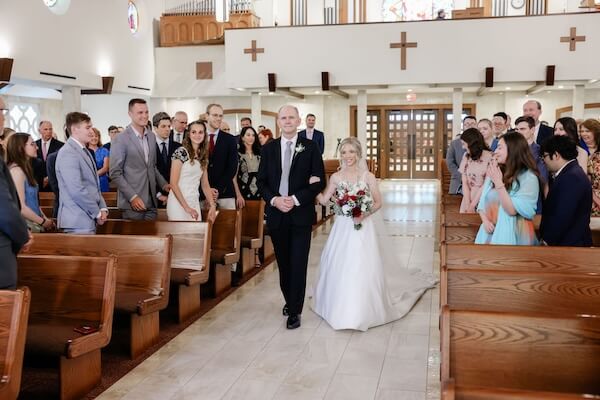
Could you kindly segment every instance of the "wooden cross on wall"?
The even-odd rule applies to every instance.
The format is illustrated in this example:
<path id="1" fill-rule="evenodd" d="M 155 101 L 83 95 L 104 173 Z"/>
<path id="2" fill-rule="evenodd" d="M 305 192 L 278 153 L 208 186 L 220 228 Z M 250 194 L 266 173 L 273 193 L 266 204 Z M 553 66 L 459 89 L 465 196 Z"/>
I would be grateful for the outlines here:
<path id="1" fill-rule="evenodd" d="M 390 48 L 400 48 L 401 50 L 401 70 L 405 70 L 406 68 L 406 55 L 407 57 L 406 49 L 409 48 L 416 48 L 417 46 L 417 42 L 407 42 L 406 39 L 406 32 L 401 32 L 401 41 L 398 43 L 390 43 Z"/>
<path id="2" fill-rule="evenodd" d="M 569 44 L 569 50 L 572 51 L 576 51 L 576 43 L 579 42 L 585 42 L 586 38 L 586 36 L 577 36 L 576 33 L 576 27 L 571 27 L 570 30 L 570 36 L 566 37 L 561 37 L 560 40 L 562 42 L 568 42 Z"/>
<path id="3" fill-rule="evenodd" d="M 244 54 L 252 54 L 252 62 L 256 62 L 257 60 L 257 54 L 260 53 L 264 53 L 264 48 L 257 48 L 256 45 L 257 40 L 252 40 L 251 43 L 251 48 L 245 49 L 244 50 Z"/>

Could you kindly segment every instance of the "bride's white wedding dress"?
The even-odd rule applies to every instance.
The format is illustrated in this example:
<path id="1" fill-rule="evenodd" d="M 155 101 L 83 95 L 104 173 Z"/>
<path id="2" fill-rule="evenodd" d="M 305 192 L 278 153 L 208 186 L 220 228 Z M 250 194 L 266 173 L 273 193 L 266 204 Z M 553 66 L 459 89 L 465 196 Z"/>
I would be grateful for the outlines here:
<path id="1" fill-rule="evenodd" d="M 313 295 L 312 307 L 315 312 L 328 322 L 331 327 L 337 330 L 346 329 L 365 331 L 369 328 L 389 323 L 406 315 L 425 291 L 436 285 L 436 280 L 430 275 L 419 271 L 402 268 L 391 254 L 393 249 L 386 249 L 386 236 L 380 211 L 363 220 L 361 229 L 355 230 L 352 217 L 335 216 L 335 220 L 320 259 L 318 279 Z M 392 279 L 386 280 L 388 274 Z"/>

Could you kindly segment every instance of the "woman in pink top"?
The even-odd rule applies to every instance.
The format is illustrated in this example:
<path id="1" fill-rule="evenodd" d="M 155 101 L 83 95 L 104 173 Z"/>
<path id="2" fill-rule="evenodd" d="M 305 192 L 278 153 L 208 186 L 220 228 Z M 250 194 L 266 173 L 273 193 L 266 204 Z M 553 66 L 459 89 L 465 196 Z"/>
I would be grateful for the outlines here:
<path id="1" fill-rule="evenodd" d="M 462 146 L 466 152 L 460 164 L 459 171 L 462 175 L 462 185 L 463 197 L 460 208 L 460 213 L 475 213 L 481 194 L 484 181 L 486 177 L 486 173 L 488 165 L 492 158 L 492 153 L 486 144 L 482 134 L 475 128 L 471 128 L 464 131 L 461 136 Z"/>

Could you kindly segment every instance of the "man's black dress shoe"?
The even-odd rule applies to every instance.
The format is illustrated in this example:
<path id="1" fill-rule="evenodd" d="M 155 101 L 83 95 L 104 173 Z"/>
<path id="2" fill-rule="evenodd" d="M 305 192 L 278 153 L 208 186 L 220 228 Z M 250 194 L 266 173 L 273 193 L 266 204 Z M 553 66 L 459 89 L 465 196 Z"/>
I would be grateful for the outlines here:
<path id="1" fill-rule="evenodd" d="M 282 315 L 285 316 L 289 316 L 289 310 L 287 305 L 284 305 L 283 309 L 282 310 Z"/>
<path id="2" fill-rule="evenodd" d="M 287 329 L 295 329 L 300 327 L 301 325 L 300 316 L 298 315 L 292 315 L 288 317 L 287 322 Z"/>

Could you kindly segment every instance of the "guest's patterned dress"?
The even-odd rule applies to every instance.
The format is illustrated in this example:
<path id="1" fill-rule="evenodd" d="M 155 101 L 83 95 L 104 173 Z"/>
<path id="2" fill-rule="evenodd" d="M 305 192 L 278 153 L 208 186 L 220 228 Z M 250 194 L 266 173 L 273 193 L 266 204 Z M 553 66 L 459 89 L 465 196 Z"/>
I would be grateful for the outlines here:
<path id="1" fill-rule="evenodd" d="M 463 158 L 459 167 L 459 172 L 466 177 L 470 192 L 470 199 L 464 195 L 460 206 L 460 213 L 466 213 L 471 202 L 475 201 L 481 190 L 485 179 L 488 166 L 492 158 L 492 152 L 484 150 L 478 160 L 472 160 L 466 153 Z M 463 187 L 463 194 L 465 193 L 465 189 Z"/>
<path id="2" fill-rule="evenodd" d="M 588 163 L 588 174 L 590 177 L 592 185 L 592 190 L 595 196 L 600 197 L 600 152 L 596 152 L 590 156 Z M 600 217 L 600 206 L 594 202 L 592 202 L 592 208 L 591 217 Z"/>
<path id="3" fill-rule="evenodd" d="M 257 184 L 257 176 L 260 163 L 260 155 L 239 154 L 239 166 L 237 178 L 239 190 L 245 200 L 260 200 L 261 198 Z"/>

